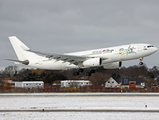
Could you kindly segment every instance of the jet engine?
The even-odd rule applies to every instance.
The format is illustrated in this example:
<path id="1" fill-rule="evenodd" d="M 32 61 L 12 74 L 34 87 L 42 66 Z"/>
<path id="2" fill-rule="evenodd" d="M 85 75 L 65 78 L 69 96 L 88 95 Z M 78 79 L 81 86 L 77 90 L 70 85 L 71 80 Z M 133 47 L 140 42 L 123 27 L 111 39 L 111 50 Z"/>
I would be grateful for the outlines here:
<path id="1" fill-rule="evenodd" d="M 122 66 L 122 62 L 114 62 L 112 63 L 108 63 L 103 65 L 103 68 L 106 69 L 116 69 L 121 67 Z"/>
<path id="2" fill-rule="evenodd" d="M 86 67 L 93 67 L 100 66 L 102 63 L 102 59 L 100 58 L 92 58 L 88 59 L 83 62 L 83 66 Z"/>

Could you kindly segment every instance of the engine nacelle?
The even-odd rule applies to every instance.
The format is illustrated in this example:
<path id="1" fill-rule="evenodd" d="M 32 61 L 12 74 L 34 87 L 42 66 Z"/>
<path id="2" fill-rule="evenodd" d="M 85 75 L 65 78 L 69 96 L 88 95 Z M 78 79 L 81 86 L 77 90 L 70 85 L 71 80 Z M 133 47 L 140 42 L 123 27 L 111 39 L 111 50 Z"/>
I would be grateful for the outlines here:
<path id="1" fill-rule="evenodd" d="M 112 63 L 108 63 L 103 65 L 103 68 L 106 69 L 116 69 L 121 67 L 122 66 L 122 62 L 114 62 Z"/>
<path id="2" fill-rule="evenodd" d="M 86 67 L 93 67 L 100 66 L 102 63 L 102 59 L 100 58 L 92 58 L 88 59 L 83 62 L 83 66 Z"/>

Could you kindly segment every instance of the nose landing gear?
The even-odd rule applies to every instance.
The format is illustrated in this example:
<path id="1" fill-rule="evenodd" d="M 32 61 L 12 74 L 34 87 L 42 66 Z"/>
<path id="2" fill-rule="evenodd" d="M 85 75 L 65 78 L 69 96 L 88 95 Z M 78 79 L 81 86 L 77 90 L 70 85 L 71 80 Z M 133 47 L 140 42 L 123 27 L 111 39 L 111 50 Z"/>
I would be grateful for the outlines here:
<path id="1" fill-rule="evenodd" d="M 143 58 L 140 58 L 140 60 L 139 65 L 143 65 L 143 61 L 142 63 Z"/>

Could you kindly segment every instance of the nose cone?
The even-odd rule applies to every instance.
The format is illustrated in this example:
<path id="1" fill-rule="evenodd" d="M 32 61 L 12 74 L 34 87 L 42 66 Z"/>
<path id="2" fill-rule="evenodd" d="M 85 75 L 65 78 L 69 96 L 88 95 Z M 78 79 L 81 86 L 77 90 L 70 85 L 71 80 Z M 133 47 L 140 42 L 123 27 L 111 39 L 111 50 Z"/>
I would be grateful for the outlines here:
<path id="1" fill-rule="evenodd" d="M 154 47 L 154 52 L 157 52 L 158 50 L 158 48 L 156 47 Z"/>

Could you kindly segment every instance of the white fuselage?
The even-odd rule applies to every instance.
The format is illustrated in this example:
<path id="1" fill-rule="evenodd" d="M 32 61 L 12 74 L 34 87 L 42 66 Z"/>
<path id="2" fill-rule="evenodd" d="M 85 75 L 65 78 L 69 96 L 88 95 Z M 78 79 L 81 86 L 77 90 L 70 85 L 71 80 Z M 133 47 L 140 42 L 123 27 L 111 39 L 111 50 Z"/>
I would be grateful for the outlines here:
<path id="1" fill-rule="evenodd" d="M 152 46 L 153 45 L 147 44 L 128 44 L 130 45 L 125 45 L 113 47 L 99 49 L 83 51 L 79 52 L 67 53 L 65 55 L 81 56 L 96 57 L 102 58 L 102 65 L 109 64 L 115 62 L 125 61 L 129 60 L 138 59 L 148 56 L 156 52 L 157 50 L 157 48 Z M 65 62 L 61 60 L 59 60 L 47 58 L 44 56 L 38 56 L 40 57 L 32 58 L 28 58 L 29 62 L 29 66 L 30 66 L 43 69 L 59 70 L 64 69 L 68 69 L 79 68 L 79 66 L 72 64 L 69 62 Z"/>

